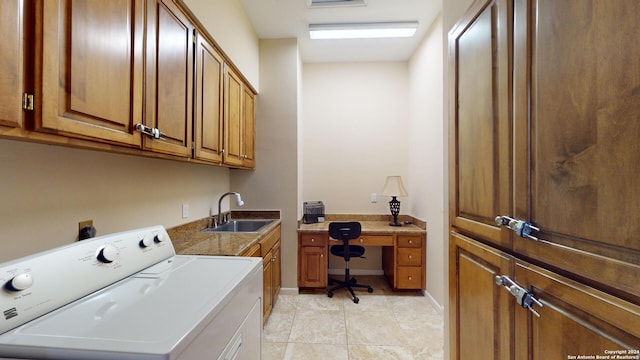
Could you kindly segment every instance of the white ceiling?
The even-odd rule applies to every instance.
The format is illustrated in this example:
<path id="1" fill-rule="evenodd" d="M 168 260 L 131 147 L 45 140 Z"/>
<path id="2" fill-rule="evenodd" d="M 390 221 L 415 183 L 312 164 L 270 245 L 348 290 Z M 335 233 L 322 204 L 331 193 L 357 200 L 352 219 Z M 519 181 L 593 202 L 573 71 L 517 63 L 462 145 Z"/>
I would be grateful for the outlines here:
<path id="1" fill-rule="evenodd" d="M 365 0 L 366 6 L 353 6 L 309 8 L 309 0 L 240 0 L 260 39 L 297 38 L 303 62 L 350 62 L 373 61 L 407 61 L 441 10 L 442 0 Z M 339 40 L 309 40 L 308 24 L 329 23 L 388 22 L 397 21 L 415 21 L 419 22 L 416 34 L 411 38 Z"/>

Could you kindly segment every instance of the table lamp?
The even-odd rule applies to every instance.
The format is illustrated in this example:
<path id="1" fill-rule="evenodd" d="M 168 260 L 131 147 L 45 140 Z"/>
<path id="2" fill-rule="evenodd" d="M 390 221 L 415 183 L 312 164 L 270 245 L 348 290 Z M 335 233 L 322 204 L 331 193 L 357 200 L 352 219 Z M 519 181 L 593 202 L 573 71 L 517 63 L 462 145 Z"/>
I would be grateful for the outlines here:
<path id="1" fill-rule="evenodd" d="M 393 217 L 393 221 L 388 225 L 393 226 L 402 226 L 397 220 L 400 210 L 400 201 L 397 200 L 396 197 L 401 196 L 406 196 L 408 195 L 403 185 L 402 181 L 401 176 L 387 176 L 384 188 L 381 194 L 392 197 L 392 199 L 389 203 L 391 213 Z"/>

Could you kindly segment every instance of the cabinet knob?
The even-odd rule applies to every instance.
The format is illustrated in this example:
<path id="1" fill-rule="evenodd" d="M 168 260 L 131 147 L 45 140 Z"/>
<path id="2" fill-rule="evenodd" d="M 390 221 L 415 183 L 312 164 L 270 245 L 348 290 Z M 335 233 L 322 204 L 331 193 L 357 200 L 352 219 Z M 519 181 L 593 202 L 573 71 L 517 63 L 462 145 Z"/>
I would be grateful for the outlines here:
<path id="1" fill-rule="evenodd" d="M 413 241 L 411 240 L 408 241 L 409 244 L 413 244 Z"/>
<path id="2" fill-rule="evenodd" d="M 412 276 L 408 276 L 408 280 L 412 280 Z"/>
<path id="3" fill-rule="evenodd" d="M 364 241 L 361 237 L 359 241 L 361 242 L 359 243 L 361 243 L 365 242 Z"/>
<path id="4" fill-rule="evenodd" d="M 411 255 L 409 255 L 408 258 L 411 259 L 414 257 Z"/>
<path id="5" fill-rule="evenodd" d="M 320 257 L 323 258 L 324 256 L 324 254 L 320 254 Z"/>

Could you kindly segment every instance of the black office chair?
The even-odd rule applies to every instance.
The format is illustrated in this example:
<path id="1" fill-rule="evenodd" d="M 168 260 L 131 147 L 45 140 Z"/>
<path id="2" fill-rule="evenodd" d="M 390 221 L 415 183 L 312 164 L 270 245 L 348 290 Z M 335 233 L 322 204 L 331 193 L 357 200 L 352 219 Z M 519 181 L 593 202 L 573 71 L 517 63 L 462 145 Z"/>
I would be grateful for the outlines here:
<path id="1" fill-rule="evenodd" d="M 358 304 L 359 300 L 352 288 L 366 288 L 369 293 L 373 293 L 373 289 L 370 285 L 357 284 L 355 278 L 350 278 L 349 265 L 349 261 L 351 257 L 362 257 L 365 251 L 364 246 L 354 245 L 350 245 L 348 241 L 358 238 L 361 233 L 361 224 L 358 222 L 333 222 L 329 224 L 329 234 L 332 239 L 344 241 L 342 245 L 334 245 L 330 247 L 331 254 L 338 256 L 343 257 L 346 263 L 345 268 L 345 276 L 344 281 L 329 279 L 329 285 L 335 282 L 340 284 L 330 289 L 327 294 L 331 299 L 335 290 L 343 288 L 347 288 L 352 295 L 354 303 Z"/>

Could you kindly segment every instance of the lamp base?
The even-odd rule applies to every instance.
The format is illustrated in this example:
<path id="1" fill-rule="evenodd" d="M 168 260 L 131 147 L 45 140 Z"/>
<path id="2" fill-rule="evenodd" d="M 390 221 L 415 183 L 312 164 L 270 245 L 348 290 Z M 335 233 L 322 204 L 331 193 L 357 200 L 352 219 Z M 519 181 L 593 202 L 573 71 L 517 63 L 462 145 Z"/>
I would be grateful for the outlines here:
<path id="1" fill-rule="evenodd" d="M 401 223 L 398 222 L 398 218 L 400 207 L 400 201 L 396 200 L 396 196 L 392 196 L 392 200 L 389 202 L 390 208 L 391 213 L 393 217 L 393 221 L 388 224 L 391 226 L 401 226 Z"/>

